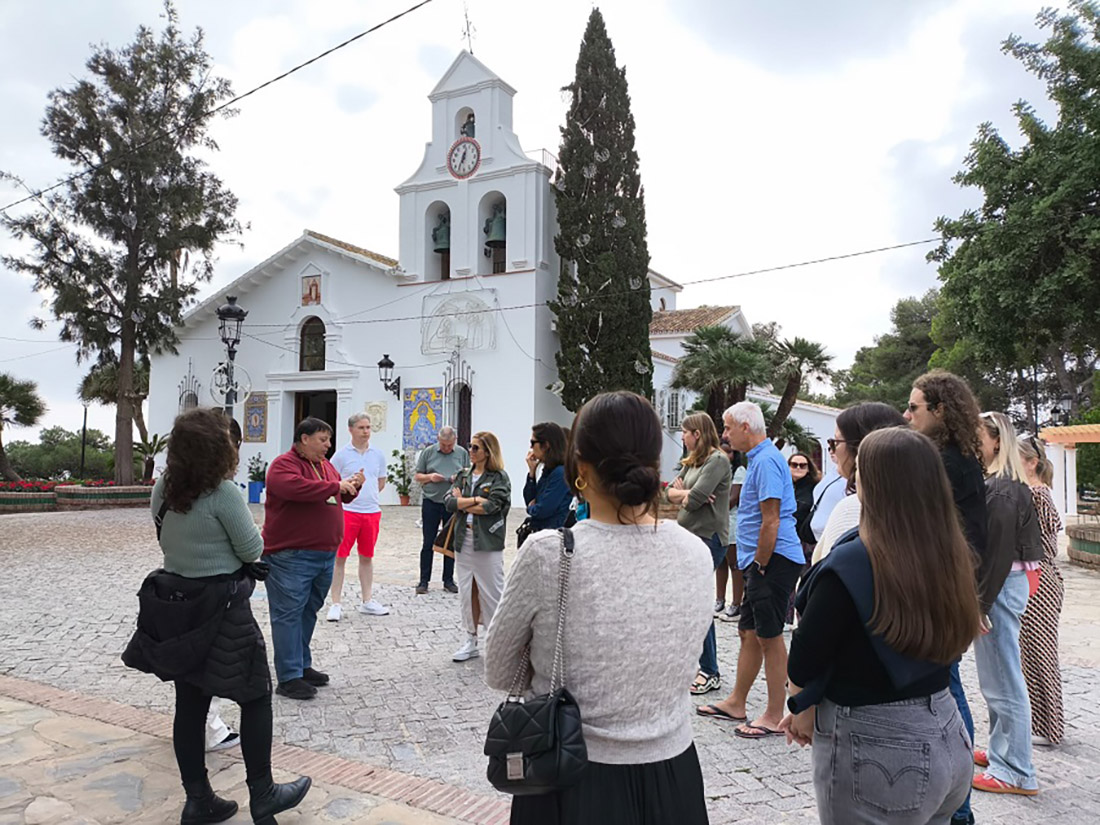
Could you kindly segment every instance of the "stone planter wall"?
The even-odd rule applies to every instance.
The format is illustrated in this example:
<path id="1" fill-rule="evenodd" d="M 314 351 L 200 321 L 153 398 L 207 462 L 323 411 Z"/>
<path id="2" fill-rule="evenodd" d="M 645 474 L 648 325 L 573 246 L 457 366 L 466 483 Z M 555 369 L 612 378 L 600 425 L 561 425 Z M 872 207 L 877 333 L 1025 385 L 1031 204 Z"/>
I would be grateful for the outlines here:
<path id="1" fill-rule="evenodd" d="M 149 507 L 152 487 L 139 485 L 110 487 L 87 487 L 75 485 L 59 485 L 55 489 L 58 510 L 80 510 L 119 507 Z"/>
<path id="2" fill-rule="evenodd" d="M 38 512 L 51 511 L 56 509 L 56 494 L 52 492 L 22 492 L 0 491 L 0 514 Z"/>
<path id="3" fill-rule="evenodd" d="M 1100 524 L 1094 525 L 1086 525 L 1078 524 L 1066 526 L 1066 531 L 1069 541 L 1067 553 L 1071 561 L 1077 564 L 1094 569 L 1100 570 Z"/>

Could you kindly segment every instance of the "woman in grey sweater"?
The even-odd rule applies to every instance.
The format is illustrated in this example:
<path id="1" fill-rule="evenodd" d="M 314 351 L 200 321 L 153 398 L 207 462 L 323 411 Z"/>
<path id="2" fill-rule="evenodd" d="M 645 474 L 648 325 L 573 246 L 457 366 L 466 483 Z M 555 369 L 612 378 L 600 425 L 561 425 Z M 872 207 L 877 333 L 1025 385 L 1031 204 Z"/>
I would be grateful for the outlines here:
<path id="1" fill-rule="evenodd" d="M 627 391 L 596 395 L 576 415 L 565 473 L 573 492 L 582 492 L 590 506 L 590 517 L 576 525 L 564 629 L 564 683 L 578 704 L 589 761 L 580 783 L 549 795 L 514 797 L 511 822 L 527 825 L 639 825 L 651 822 L 703 825 L 707 820 L 701 773 L 692 739 L 690 699 L 683 686 L 696 668 L 695 655 L 712 615 L 706 595 L 713 569 L 712 559 L 699 539 L 675 523 L 656 521 L 663 428 L 648 400 Z M 510 572 L 486 641 L 486 680 L 493 689 L 509 690 L 526 647 L 530 646 L 530 690 L 536 694 L 548 691 L 556 634 L 560 536 L 557 531 L 540 531 L 529 538 Z M 631 590 L 608 588 L 608 583 L 631 579 Z"/>
<path id="2" fill-rule="evenodd" d="M 705 413 L 693 413 L 684 419 L 681 426 L 682 442 L 688 453 L 682 460 L 680 472 L 666 493 L 670 503 L 681 506 L 677 518 L 678 524 L 700 538 L 710 551 L 715 571 L 725 558 L 729 538 L 729 498 L 731 483 L 728 460 L 720 448 L 720 441 L 714 421 Z M 716 641 L 713 620 L 705 638 L 697 674 L 690 688 L 691 694 L 700 695 L 718 689 L 722 684 L 717 660 Z"/>

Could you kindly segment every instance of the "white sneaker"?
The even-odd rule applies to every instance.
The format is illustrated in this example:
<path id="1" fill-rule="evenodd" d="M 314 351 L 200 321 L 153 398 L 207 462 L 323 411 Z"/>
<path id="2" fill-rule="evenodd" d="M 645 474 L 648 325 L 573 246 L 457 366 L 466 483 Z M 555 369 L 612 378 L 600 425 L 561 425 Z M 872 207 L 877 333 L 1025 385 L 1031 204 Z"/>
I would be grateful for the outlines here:
<path id="1" fill-rule="evenodd" d="M 358 611 L 363 614 L 380 616 L 389 614 L 390 611 L 388 607 L 384 606 L 374 599 L 359 604 Z"/>
<path id="2" fill-rule="evenodd" d="M 462 662 L 479 656 L 479 652 L 476 637 L 469 637 L 465 643 L 453 655 L 453 661 L 458 662 Z"/>
<path id="3" fill-rule="evenodd" d="M 340 603 L 334 603 L 330 608 L 327 615 L 327 621 L 334 622 L 339 621 L 342 616 L 342 609 Z"/>

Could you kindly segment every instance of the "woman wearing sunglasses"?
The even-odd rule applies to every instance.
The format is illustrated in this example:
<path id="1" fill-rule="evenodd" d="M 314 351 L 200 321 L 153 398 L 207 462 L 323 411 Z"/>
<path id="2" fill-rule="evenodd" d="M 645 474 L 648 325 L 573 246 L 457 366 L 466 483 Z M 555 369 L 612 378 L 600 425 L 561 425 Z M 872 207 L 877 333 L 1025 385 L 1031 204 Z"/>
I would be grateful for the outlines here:
<path id="1" fill-rule="evenodd" d="M 479 622 L 488 628 L 499 601 L 504 583 L 503 554 L 506 532 L 506 522 L 511 500 L 511 486 L 509 476 L 504 470 L 502 455 L 498 439 L 492 432 L 482 431 L 472 436 L 469 454 L 472 466 L 459 474 L 455 486 L 445 497 L 444 505 L 448 513 L 460 513 L 454 528 L 455 570 L 460 597 L 463 623 L 468 638 L 452 657 L 457 663 L 479 656 L 477 626 Z M 480 618 L 474 612 L 474 598 L 475 587 L 480 608 Z"/>
<path id="2" fill-rule="evenodd" d="M 888 405 L 877 402 L 867 402 L 854 405 L 841 413 L 836 421 L 834 438 L 828 439 L 827 443 L 841 477 L 846 480 L 846 497 L 836 504 L 812 555 L 812 564 L 817 564 L 828 555 L 839 538 L 853 528 L 859 525 L 861 506 L 858 496 L 854 495 L 856 486 L 856 460 L 860 444 L 865 437 L 875 430 L 906 425 L 905 419 L 899 412 Z"/>
<path id="3" fill-rule="evenodd" d="M 803 452 L 797 452 L 788 457 L 788 466 L 790 470 L 794 487 L 796 501 L 795 522 L 808 561 L 813 548 L 812 533 L 809 533 L 809 519 L 814 503 L 814 490 L 821 477 L 821 473 L 809 455 Z"/>

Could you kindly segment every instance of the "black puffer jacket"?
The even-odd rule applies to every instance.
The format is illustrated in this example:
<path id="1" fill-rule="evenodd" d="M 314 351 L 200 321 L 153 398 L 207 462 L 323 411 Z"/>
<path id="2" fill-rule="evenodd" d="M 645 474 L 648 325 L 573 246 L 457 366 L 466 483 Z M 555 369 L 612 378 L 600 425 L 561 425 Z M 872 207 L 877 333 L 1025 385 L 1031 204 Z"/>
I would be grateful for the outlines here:
<path id="1" fill-rule="evenodd" d="M 188 578 L 158 570 L 146 577 L 138 594 L 140 607 L 137 628 L 121 658 L 128 667 L 156 675 L 164 681 L 182 679 L 210 695 L 245 703 L 269 694 L 271 683 L 264 638 L 251 612 L 250 597 L 254 589 L 254 580 L 242 572 L 203 578 Z"/>

